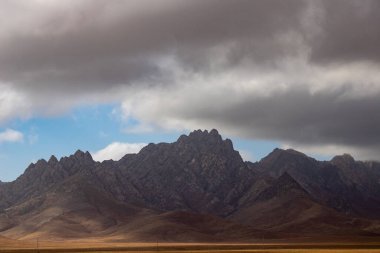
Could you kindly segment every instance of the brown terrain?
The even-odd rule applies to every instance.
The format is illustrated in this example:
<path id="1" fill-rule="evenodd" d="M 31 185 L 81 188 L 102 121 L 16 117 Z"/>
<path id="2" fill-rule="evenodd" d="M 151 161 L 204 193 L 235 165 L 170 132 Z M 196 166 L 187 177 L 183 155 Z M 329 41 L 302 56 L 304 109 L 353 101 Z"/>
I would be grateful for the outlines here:
<path id="1" fill-rule="evenodd" d="M 366 162 L 356 161 L 349 155 L 336 156 L 330 161 L 318 161 L 297 151 L 276 149 L 257 163 L 244 162 L 229 139 L 224 140 L 216 130 L 208 131 L 198 131 L 182 136 L 174 143 L 149 144 L 137 154 L 128 154 L 118 161 L 95 162 L 88 152 L 77 151 L 74 155 L 57 160 L 53 155 L 48 161 L 42 160 L 30 165 L 14 182 L 0 183 L 0 246 L 24 245 L 34 247 L 38 239 L 45 246 L 52 242 L 69 241 L 73 243 L 94 242 L 121 244 L 128 242 L 145 243 L 236 243 L 333 242 L 368 243 L 380 241 L 380 164 L 376 162 Z"/>

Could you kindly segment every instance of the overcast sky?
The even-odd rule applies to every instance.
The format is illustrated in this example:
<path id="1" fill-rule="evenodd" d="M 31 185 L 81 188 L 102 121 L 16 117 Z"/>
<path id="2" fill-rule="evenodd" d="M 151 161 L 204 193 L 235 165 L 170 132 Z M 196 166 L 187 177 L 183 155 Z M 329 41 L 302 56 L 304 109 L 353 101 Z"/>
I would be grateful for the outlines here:
<path id="1" fill-rule="evenodd" d="M 235 138 L 244 142 L 263 142 L 265 147 L 291 147 L 312 155 L 329 157 L 335 154 L 350 153 L 356 158 L 380 160 L 380 0 L 157 0 L 153 1 L 135 0 L 0 0 L 0 154 L 1 172 L 10 174 L 1 178 L 11 178 L 23 171 L 21 164 L 11 172 L 11 160 L 16 157 L 24 158 L 25 166 L 29 161 L 28 150 L 33 150 L 35 160 L 50 153 L 66 154 L 79 147 L 92 151 L 97 159 L 120 156 L 120 150 L 135 152 L 145 143 L 163 137 L 162 141 L 173 141 L 174 135 L 192 130 L 217 128 L 225 137 Z M 83 139 L 78 138 L 66 145 L 66 149 L 52 149 L 48 144 L 66 142 L 67 131 L 79 131 L 78 135 L 97 132 L 99 141 L 79 143 Z M 260 159 L 259 151 L 241 150 L 249 158 Z M 99 126 L 106 116 L 111 132 L 104 132 Z M 77 128 L 79 110 L 80 120 L 87 127 Z"/>

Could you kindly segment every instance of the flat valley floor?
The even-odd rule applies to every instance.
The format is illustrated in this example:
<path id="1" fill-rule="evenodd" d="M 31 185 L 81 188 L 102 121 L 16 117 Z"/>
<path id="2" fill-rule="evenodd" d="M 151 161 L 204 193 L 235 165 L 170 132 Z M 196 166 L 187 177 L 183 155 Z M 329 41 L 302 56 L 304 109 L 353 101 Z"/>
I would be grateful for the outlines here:
<path id="1" fill-rule="evenodd" d="M 196 252 L 203 253 L 207 252 L 242 253 L 307 253 L 320 253 L 347 252 L 352 253 L 356 252 L 361 253 L 380 253 L 380 242 L 362 243 L 356 243 L 352 244 L 348 243 L 314 243 L 267 243 L 245 244 L 210 244 L 204 243 L 200 244 L 192 243 L 140 243 L 108 243 L 86 242 L 37 242 L 28 241 L 20 242 L 15 242 L 0 243 L 0 253 L 37 253 L 70 252 L 74 253 L 87 252 L 101 253 L 110 252 L 144 252 L 148 253 L 157 252 L 168 252 L 172 253 L 189 252 Z"/>

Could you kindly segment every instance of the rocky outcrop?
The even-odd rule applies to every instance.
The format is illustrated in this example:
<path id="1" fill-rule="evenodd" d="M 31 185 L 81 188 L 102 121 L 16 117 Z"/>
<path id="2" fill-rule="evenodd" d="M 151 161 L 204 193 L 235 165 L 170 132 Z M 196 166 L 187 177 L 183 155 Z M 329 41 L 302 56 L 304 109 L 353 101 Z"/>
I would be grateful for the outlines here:
<path id="1" fill-rule="evenodd" d="M 0 202 L 0 206 L 6 208 L 12 205 L 21 203 L 31 198 L 35 198 L 44 194 L 50 190 L 51 188 L 56 186 L 77 173 L 82 170 L 92 169 L 96 164 L 92 159 L 91 155 L 87 152 L 85 153 L 79 150 L 75 154 L 68 157 L 64 157 L 59 161 L 53 156 L 47 161 L 43 159 L 39 160 L 35 163 L 30 164 L 23 174 L 14 181 L 6 184 L 2 190 L 3 194 Z"/>
<path id="2" fill-rule="evenodd" d="M 197 130 L 188 136 L 183 135 L 173 144 L 150 144 L 142 149 L 140 153 L 134 156 L 128 156 L 121 159 L 118 165 L 118 169 L 124 178 L 128 178 L 129 184 L 133 185 L 147 206 L 161 210 L 186 210 L 216 214 L 222 216 L 228 215 L 237 208 L 238 200 L 252 183 L 254 176 L 252 172 L 243 161 L 238 152 L 234 150 L 232 143 L 229 139 L 223 140 L 216 130 L 208 131 Z"/>
<path id="3" fill-rule="evenodd" d="M 144 240 L 158 230 L 165 234 L 165 225 L 181 234 L 181 238 L 186 238 L 186 230 L 196 238 L 222 238 L 212 235 L 216 233 L 226 238 L 235 238 L 232 234 L 247 238 L 242 234 L 254 236 L 267 233 L 274 237 L 294 236 L 298 232 L 314 234 L 337 234 L 341 226 L 351 233 L 376 233 L 379 226 L 380 200 L 380 163 L 355 161 L 350 155 L 337 156 L 330 161 L 320 162 L 298 151 L 277 149 L 258 162 L 244 162 L 229 139 L 223 139 L 216 130 L 206 131 L 197 130 L 187 135 L 182 135 L 173 143 L 149 144 L 137 154 L 128 154 L 118 161 L 95 162 L 89 153 L 78 150 L 75 154 L 59 159 L 53 156 L 47 161 L 41 160 L 28 166 L 23 175 L 12 182 L 0 184 L 0 233 L 16 238 L 31 238 L 42 234 L 53 237 L 84 237 L 94 235 L 120 235 L 126 234 L 135 239 L 140 235 Z M 211 221 L 217 223 L 217 231 L 206 229 Z M 196 224 L 185 224 L 180 218 L 196 220 Z M 148 226 L 143 222 L 149 222 L 156 225 Z"/>

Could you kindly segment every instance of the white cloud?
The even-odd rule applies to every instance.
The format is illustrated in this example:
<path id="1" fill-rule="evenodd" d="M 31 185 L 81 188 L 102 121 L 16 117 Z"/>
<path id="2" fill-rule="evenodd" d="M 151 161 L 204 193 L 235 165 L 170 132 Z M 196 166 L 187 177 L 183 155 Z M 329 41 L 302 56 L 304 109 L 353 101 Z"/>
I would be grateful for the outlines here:
<path id="1" fill-rule="evenodd" d="M 146 143 L 129 143 L 113 142 L 104 148 L 91 154 L 94 160 L 97 161 L 102 161 L 111 159 L 116 161 L 123 157 L 126 154 L 134 153 L 138 153 L 143 147 L 147 145 Z"/>
<path id="2" fill-rule="evenodd" d="M 26 118 L 31 115 L 30 106 L 31 106 L 28 99 L 25 95 L 11 87 L 12 86 L 8 84 L 4 84 L 0 83 L 0 123 L 2 123 L 13 118 L 17 117 L 22 118 Z"/>
<path id="3" fill-rule="evenodd" d="M 6 129 L 5 131 L 1 132 L 0 133 L 0 143 L 7 142 L 19 142 L 23 140 L 23 133 L 20 132 L 12 129 Z"/>

